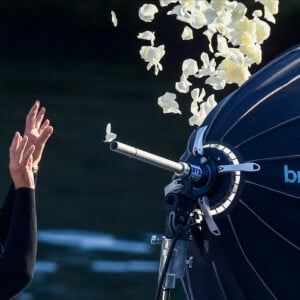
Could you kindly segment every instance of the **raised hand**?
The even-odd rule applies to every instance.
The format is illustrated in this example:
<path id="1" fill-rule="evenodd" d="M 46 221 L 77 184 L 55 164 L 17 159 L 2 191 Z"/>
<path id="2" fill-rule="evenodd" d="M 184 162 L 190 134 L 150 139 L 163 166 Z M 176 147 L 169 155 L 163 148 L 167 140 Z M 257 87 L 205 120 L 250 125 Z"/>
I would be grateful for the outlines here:
<path id="1" fill-rule="evenodd" d="M 32 164 L 35 169 L 40 161 L 47 141 L 53 132 L 53 128 L 50 124 L 50 121 L 48 119 L 44 120 L 46 110 L 44 107 L 40 108 L 40 102 L 36 101 L 30 110 L 26 117 L 26 119 L 24 135 L 28 137 L 27 150 L 31 145 L 35 145 L 35 150 L 32 155 L 33 155 L 33 160 Z"/>
<path id="2" fill-rule="evenodd" d="M 34 189 L 35 187 L 34 177 L 32 169 L 33 159 L 33 154 L 35 150 L 35 146 L 33 145 L 27 147 L 28 143 L 28 137 L 26 136 L 22 137 L 19 132 L 16 132 L 11 144 L 10 149 L 10 156 L 9 169 L 15 188 L 15 189 L 22 188 L 30 188 Z"/>

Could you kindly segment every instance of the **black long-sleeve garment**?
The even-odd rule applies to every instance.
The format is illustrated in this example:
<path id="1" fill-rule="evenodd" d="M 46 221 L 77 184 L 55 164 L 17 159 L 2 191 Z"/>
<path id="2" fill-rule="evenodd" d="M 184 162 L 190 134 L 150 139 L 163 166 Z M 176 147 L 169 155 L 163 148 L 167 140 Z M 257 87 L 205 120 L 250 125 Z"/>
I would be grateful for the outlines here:
<path id="1" fill-rule="evenodd" d="M 31 282 L 33 275 L 37 249 L 37 227 L 36 216 L 35 191 L 28 188 L 20 188 L 16 190 L 12 184 L 0 211 L 0 243 L 2 252 L 0 258 L 0 300 L 6 300 L 11 299 L 21 291 Z"/>

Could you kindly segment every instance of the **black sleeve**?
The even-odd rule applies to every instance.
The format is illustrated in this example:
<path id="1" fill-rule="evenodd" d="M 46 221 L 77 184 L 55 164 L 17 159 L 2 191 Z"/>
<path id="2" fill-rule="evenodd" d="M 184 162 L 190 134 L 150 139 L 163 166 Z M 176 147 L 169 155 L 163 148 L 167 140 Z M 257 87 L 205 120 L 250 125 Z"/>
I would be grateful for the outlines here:
<path id="1" fill-rule="evenodd" d="M 3 241 L 3 250 L 2 255 L 0 258 L 0 299 L 4 300 L 11 299 L 29 284 L 32 279 L 36 257 L 37 243 L 37 228 L 36 219 L 35 196 L 35 191 L 28 188 L 20 188 L 15 191 L 9 190 L 13 193 L 9 196 L 15 195 L 10 203 L 4 203 L 4 208 L 11 209 L 10 221 L 6 235 L 6 237 Z M 4 213 L 8 213 L 5 209 Z"/>
<path id="2" fill-rule="evenodd" d="M 9 228 L 9 226 L 11 219 L 14 202 L 15 194 L 15 189 L 13 184 L 11 184 L 5 199 L 0 209 L 0 254 L 1 254 L 4 248 L 4 244 L 6 240 Z"/>

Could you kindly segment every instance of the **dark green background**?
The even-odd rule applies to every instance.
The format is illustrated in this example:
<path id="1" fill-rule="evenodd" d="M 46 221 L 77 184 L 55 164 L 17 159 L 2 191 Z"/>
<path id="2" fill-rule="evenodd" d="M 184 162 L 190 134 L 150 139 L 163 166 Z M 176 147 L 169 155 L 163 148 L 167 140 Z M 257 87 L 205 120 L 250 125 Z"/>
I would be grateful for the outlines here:
<path id="1" fill-rule="evenodd" d="M 137 10 L 145 1 L 105 0 L 66 1 L 61 0 L 19 1 L 2 0 L 0 4 L 0 135 L 1 175 L 0 188 L 3 198 L 10 180 L 7 172 L 9 143 L 15 130 L 22 130 L 26 113 L 36 99 L 47 107 L 48 115 L 56 130 L 49 143 L 40 169 L 37 207 L 40 230 L 51 229 L 73 229 L 111 233 L 119 238 L 142 241 L 147 240 L 149 232 L 162 233 L 164 228 L 163 188 L 171 179 L 171 174 L 111 152 L 107 144 L 103 143 L 106 124 L 111 121 L 113 130 L 117 132 L 121 141 L 175 160 L 181 155 L 192 128 L 188 126 L 189 100 L 183 101 L 183 115 L 163 115 L 155 100 L 166 91 L 174 91 L 174 83 L 180 76 L 180 61 L 205 49 L 208 42 L 199 35 L 197 42 L 185 43 L 178 41 L 184 24 L 174 23 L 174 18 L 158 15 L 154 24 L 145 24 L 138 19 Z M 157 273 L 135 274 L 89 274 L 76 264 L 69 264 L 63 270 L 41 282 L 35 281 L 27 290 L 32 296 L 24 299 L 87 299 L 153 299 Z M 300 2 L 296 0 L 282 0 L 277 22 L 272 28 L 271 37 L 263 44 L 263 66 L 281 52 L 298 43 Z M 142 42 L 136 39 L 137 33 L 148 29 L 157 31 L 157 40 L 167 45 L 167 54 L 163 61 L 165 70 L 156 78 L 152 71 L 146 72 L 144 62 L 140 60 L 138 52 Z M 61 257 L 68 257 L 80 261 L 85 260 L 90 253 L 81 253 L 39 245 L 39 259 L 50 259 L 59 261 Z M 128 259 L 132 256 L 92 253 L 110 259 Z M 112 26 L 110 10 L 116 11 L 119 22 L 117 29 Z M 153 253 L 144 259 L 159 260 L 159 249 L 153 249 Z"/>

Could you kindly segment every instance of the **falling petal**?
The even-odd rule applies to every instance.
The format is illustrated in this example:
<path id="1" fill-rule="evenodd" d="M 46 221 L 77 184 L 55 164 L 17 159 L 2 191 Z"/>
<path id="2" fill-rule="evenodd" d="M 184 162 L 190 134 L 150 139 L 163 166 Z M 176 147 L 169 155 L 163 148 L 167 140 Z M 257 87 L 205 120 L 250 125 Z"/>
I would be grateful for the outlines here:
<path id="1" fill-rule="evenodd" d="M 141 57 L 144 61 L 148 63 L 147 66 L 147 70 L 149 70 L 154 66 L 155 71 L 155 75 L 158 75 L 158 72 L 162 70 L 163 68 L 161 64 L 160 65 L 160 61 L 165 54 L 165 46 L 163 45 L 161 45 L 157 47 L 151 46 L 143 46 L 141 47 L 139 52 Z"/>
<path id="2" fill-rule="evenodd" d="M 185 26 L 181 36 L 182 40 L 192 40 L 193 38 L 193 31 L 190 27 L 186 26 Z"/>
<path id="3" fill-rule="evenodd" d="M 153 45 L 154 47 L 155 36 L 155 32 L 148 31 L 144 31 L 144 32 L 139 33 L 137 37 L 139 39 L 147 40 L 150 41 L 152 47 Z"/>
<path id="4" fill-rule="evenodd" d="M 188 93 L 191 85 L 192 85 L 192 83 L 186 79 L 184 78 L 182 78 L 181 81 L 175 83 L 175 87 L 178 92 L 183 93 Z"/>
<path id="5" fill-rule="evenodd" d="M 182 59 L 182 72 L 180 80 L 175 83 L 176 92 L 187 93 L 192 90 L 192 111 L 193 115 L 189 124 L 200 125 L 208 112 L 215 104 L 213 96 L 209 97 L 206 102 L 203 98 L 203 89 L 192 89 L 195 78 L 203 80 L 198 86 L 205 84 L 215 91 L 224 89 L 229 84 L 241 85 L 251 76 L 250 69 L 253 64 L 260 64 L 262 60 L 262 44 L 270 35 L 270 27 L 268 22 L 276 22 L 274 17 L 278 12 L 279 0 L 255 0 L 259 5 L 248 7 L 240 1 L 218 0 L 159 0 L 157 5 L 146 3 L 139 8 L 139 18 L 145 22 L 152 22 L 158 12 L 163 12 L 163 8 L 166 7 L 166 15 L 175 16 L 177 21 L 184 23 L 181 40 L 193 40 L 200 28 L 203 35 L 208 39 L 207 52 L 202 52 L 198 68 L 198 61 L 192 58 Z M 146 31 L 139 34 L 137 38 L 150 41 L 151 45 L 140 47 L 140 56 L 146 63 L 147 70 L 153 69 L 156 76 L 163 68 L 161 61 L 166 52 L 164 45 L 158 47 L 154 46 L 155 38 L 154 32 Z M 181 113 L 175 98 L 170 94 L 158 98 L 159 105 L 163 107 L 164 112 Z M 255 8 L 251 12 L 248 8 Z"/>
<path id="6" fill-rule="evenodd" d="M 165 7 L 172 3 L 176 3 L 179 1 L 177 0 L 159 0 L 160 4 L 161 7 Z"/>
<path id="7" fill-rule="evenodd" d="M 111 11 L 111 19 L 114 26 L 115 27 L 119 26 L 118 25 L 118 20 L 114 11 Z"/>
<path id="8" fill-rule="evenodd" d="M 106 127 L 106 133 L 104 142 L 110 143 L 111 142 L 116 139 L 117 136 L 118 135 L 112 132 L 111 131 L 111 123 L 108 123 Z"/>
<path id="9" fill-rule="evenodd" d="M 138 14 L 140 19 L 145 22 L 152 22 L 154 18 L 156 13 L 158 13 L 158 8 L 153 4 L 145 4 L 139 9 Z"/>
<path id="10" fill-rule="evenodd" d="M 183 61 L 182 66 L 182 71 L 184 76 L 187 77 L 191 75 L 192 75 L 196 74 L 199 68 L 198 69 L 198 65 L 196 61 L 197 60 L 192 59 L 187 59 Z"/>
<path id="11" fill-rule="evenodd" d="M 175 99 L 176 99 L 176 94 L 167 92 L 164 95 L 158 98 L 158 105 L 163 108 L 163 113 L 170 113 L 181 114 L 181 112 L 179 108 L 179 106 Z"/>

